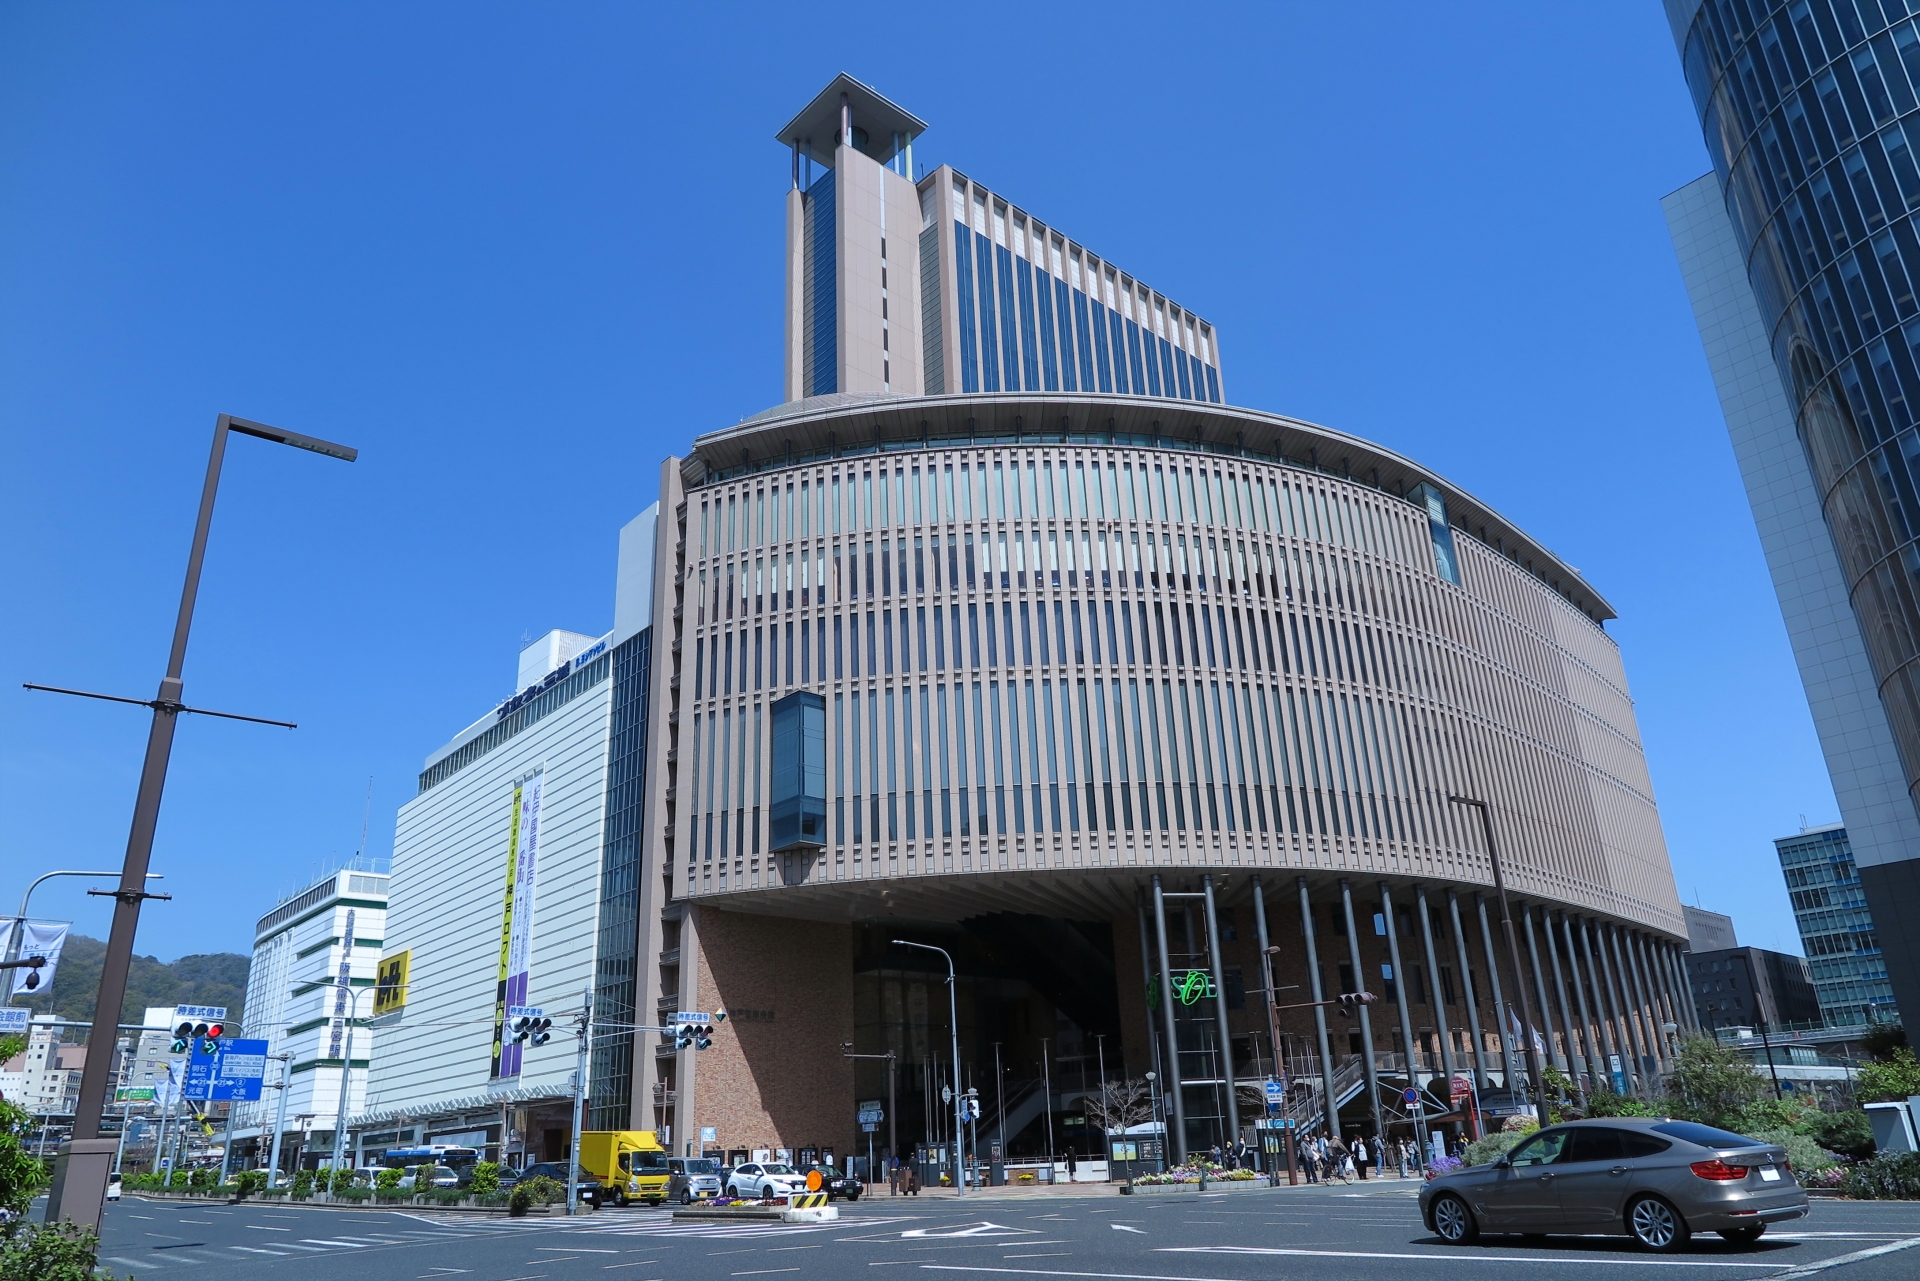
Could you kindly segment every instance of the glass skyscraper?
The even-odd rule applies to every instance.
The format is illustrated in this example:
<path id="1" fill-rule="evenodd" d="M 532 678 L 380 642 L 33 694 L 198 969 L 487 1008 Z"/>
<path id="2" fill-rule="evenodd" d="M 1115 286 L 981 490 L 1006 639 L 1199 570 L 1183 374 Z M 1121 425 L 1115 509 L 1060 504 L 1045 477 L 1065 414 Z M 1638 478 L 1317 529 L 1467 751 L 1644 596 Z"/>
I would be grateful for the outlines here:
<path id="1" fill-rule="evenodd" d="M 1920 314 L 1920 242 L 1910 212 L 1920 205 L 1920 5 L 1901 0 L 1667 0 L 1668 11 L 1715 172 L 1666 198 L 1666 209 L 1846 824 L 1853 836 L 1862 886 L 1884 928 L 1878 934 L 1893 987 L 1920 1009 L 1920 930 L 1909 924 L 1920 901 L 1920 833 L 1913 802 L 1920 789 Z"/>
<path id="2" fill-rule="evenodd" d="M 1829 1026 L 1850 1026 L 1863 1022 L 1895 1020 L 1897 1012 L 1882 950 L 1845 827 L 1834 825 L 1810 829 L 1775 842 L 1822 1017 Z"/>

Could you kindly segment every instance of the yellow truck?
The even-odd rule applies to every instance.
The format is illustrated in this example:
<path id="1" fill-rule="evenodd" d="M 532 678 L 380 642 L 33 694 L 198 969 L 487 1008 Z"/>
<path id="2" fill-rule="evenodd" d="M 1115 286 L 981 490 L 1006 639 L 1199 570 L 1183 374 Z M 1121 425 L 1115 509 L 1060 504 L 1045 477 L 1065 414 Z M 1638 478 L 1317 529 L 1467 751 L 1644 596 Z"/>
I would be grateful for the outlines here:
<path id="1" fill-rule="evenodd" d="M 580 1163 L 583 1172 L 599 1180 L 605 1189 L 606 1199 L 616 1206 L 623 1206 L 636 1199 L 657 1206 L 665 1199 L 668 1176 L 667 1154 L 653 1131 L 589 1131 L 581 1134 Z"/>

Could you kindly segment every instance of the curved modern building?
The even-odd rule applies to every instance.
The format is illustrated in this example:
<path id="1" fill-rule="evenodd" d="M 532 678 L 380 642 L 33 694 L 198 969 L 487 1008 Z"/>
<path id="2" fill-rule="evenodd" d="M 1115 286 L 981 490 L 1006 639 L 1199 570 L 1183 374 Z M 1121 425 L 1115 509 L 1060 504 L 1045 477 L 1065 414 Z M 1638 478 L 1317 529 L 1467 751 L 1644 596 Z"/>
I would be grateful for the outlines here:
<path id="1" fill-rule="evenodd" d="M 1893 1017 L 1891 998 L 1920 1005 L 1920 820 L 1920 540 L 1919 325 L 1920 243 L 1911 212 L 1920 202 L 1920 28 L 1902 5 L 1833 0 L 1750 3 L 1744 0 L 1666 0 L 1715 171 L 1667 198 L 1668 214 L 1877 930 L 1856 930 L 1814 968 L 1877 971 L 1859 1017 Z"/>
<path id="2" fill-rule="evenodd" d="M 586 984 L 600 1028 L 591 1074 L 590 1125 L 660 1129 L 675 1151 L 864 1155 L 951 1142 L 950 1085 L 979 1092 L 978 1151 L 1016 1164 L 1054 1154 L 1105 1155 L 1089 1102 L 1106 1082 L 1146 1077 L 1175 1155 L 1248 1133 L 1272 1076 L 1296 1121 L 1410 1132 L 1409 1082 L 1441 1124 L 1470 1124 L 1454 1099 L 1471 1085 L 1485 1113 L 1516 1110 L 1528 1038 L 1584 1088 L 1648 1089 L 1692 1011 L 1678 958 L 1683 924 L 1607 602 L 1582 576 L 1475 497 L 1403 456 L 1321 426 L 1225 403 L 1220 337 L 1211 322 L 950 166 L 917 175 L 910 153 L 921 122 L 844 76 L 790 124 L 788 403 L 702 437 L 663 467 L 659 504 L 624 533 L 613 631 L 540 642 L 523 657 L 519 693 L 434 755 L 401 818 L 386 953 L 406 952 L 412 995 L 382 1043 L 363 1127 L 498 1128 L 548 1156 L 573 1050 L 511 1044 L 512 1007 L 575 1008 Z M 1508 955 L 1485 826 L 1470 801 L 1487 805 L 1520 946 Z M 470 1085 L 421 1064 L 469 1041 Z M 716 1027 L 706 1050 L 665 1029 L 688 1021 Z M 1317 1003 L 1360 991 L 1379 998 L 1346 1014 Z"/>

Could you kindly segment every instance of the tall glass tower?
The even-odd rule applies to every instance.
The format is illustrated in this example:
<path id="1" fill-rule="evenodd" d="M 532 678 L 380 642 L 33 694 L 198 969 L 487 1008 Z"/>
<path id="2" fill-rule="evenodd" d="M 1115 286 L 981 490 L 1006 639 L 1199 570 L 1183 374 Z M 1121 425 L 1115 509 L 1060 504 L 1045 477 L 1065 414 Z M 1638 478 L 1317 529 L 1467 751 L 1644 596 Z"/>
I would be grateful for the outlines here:
<path id="1" fill-rule="evenodd" d="M 1920 793 L 1920 418 L 1920 240 L 1911 217 L 1920 200 L 1920 31 L 1911 0 L 1665 0 L 1715 171 L 1667 197 L 1666 210 L 1873 916 L 1895 992 L 1909 1009 L 1920 1009 L 1920 827 L 1913 804 Z"/>

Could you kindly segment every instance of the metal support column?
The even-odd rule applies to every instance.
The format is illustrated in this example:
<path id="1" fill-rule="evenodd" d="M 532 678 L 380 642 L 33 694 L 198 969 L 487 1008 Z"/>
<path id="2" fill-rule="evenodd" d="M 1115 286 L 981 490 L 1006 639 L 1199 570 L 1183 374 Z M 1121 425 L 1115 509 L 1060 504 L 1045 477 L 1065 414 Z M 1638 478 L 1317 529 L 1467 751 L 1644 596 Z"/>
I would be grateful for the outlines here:
<path id="1" fill-rule="evenodd" d="M 1226 1104 L 1227 1133 L 1222 1143 L 1223 1150 L 1238 1141 L 1240 1133 L 1231 1037 L 1226 994 L 1220 952 L 1220 936 L 1213 880 L 1211 874 L 1203 874 L 1202 879 L 1211 976 L 1215 990 L 1215 1009 L 1219 1041 L 1219 1058 L 1222 1071 Z"/>
<path id="2" fill-rule="evenodd" d="M 1164 891 L 1161 877 L 1156 873 L 1151 880 L 1157 944 L 1159 951 L 1161 988 L 1160 1001 L 1165 1024 L 1167 1070 L 1164 1095 L 1171 1100 L 1172 1123 L 1167 1138 L 1170 1163 L 1177 1166 L 1185 1163 L 1186 1149 L 1185 1113 L 1174 1007 L 1174 992 L 1169 958 Z"/>
<path id="3" fill-rule="evenodd" d="M 1527 905 L 1522 909 L 1526 944 L 1535 991 L 1538 997 L 1544 1033 L 1552 1065 L 1565 1071 L 1567 1060 L 1556 1043 L 1551 999 L 1546 988 L 1540 963 L 1533 922 L 1533 907 Z"/>
<path id="4" fill-rule="evenodd" d="M 1151 991 L 1154 983 L 1155 955 L 1149 940 L 1145 894 L 1138 894 L 1136 898 L 1142 972 L 1142 993 Z M 1150 1012 L 1147 1022 L 1150 1068 L 1157 1080 L 1165 1081 L 1160 1045 L 1160 1033 L 1153 1028 Z M 996 1134 L 1000 1142 L 1005 1145 L 1004 1120 L 1002 1116 L 1002 1122 Z M 996 1098 L 1003 1087 L 996 1068 Z"/>
<path id="5" fill-rule="evenodd" d="M 1623 946 L 1634 982 L 1648 1019 L 1648 1030 L 1654 1049 L 1655 1058 L 1663 1074 L 1671 1069 L 1668 1043 L 1662 1031 L 1662 1024 L 1667 1021 L 1657 987 L 1651 980 L 1651 973 L 1643 962 L 1642 939 L 1636 930 L 1626 934 Z"/>
<path id="6" fill-rule="evenodd" d="M 1499 974 L 1499 969 L 1484 896 L 1477 892 L 1474 896 L 1477 916 L 1489 973 L 1489 981 L 1499 1045 L 1504 1087 L 1510 1094 L 1514 1093 L 1516 1085 L 1513 1069 L 1509 1018 Z"/>
<path id="7" fill-rule="evenodd" d="M 1378 1083 L 1369 1007 L 1360 1004 L 1355 1013 L 1362 1039 L 1363 1069 L 1374 1136 L 1384 1134 L 1378 1090 Z M 1343 877 L 1339 882 L 1351 964 L 1359 991 L 1367 990 L 1366 976 L 1361 960 L 1349 881 Z"/>
<path id="8" fill-rule="evenodd" d="M 1558 953 L 1551 914 L 1542 906 L 1541 919 L 1563 1027 L 1565 1031 L 1569 1074 L 1573 1082 L 1576 1099 L 1584 1112 L 1586 1105 L 1586 1091 L 1582 1072 L 1591 1072 L 1590 1042 L 1583 1048 L 1583 1029 L 1576 1026 L 1568 999 L 1564 975 Z"/>
<path id="9" fill-rule="evenodd" d="M 1609 1089 L 1618 1091 L 1621 1084 L 1612 1079 L 1610 1059 L 1619 1057 L 1623 1065 L 1630 1052 L 1621 1044 L 1619 1028 L 1612 1014 L 1611 1001 L 1595 951 L 1591 922 L 1582 916 L 1579 921 L 1581 952 L 1585 961 L 1593 995 L 1597 1026 L 1601 1033 L 1599 1070 L 1606 1076 Z"/>
<path id="10" fill-rule="evenodd" d="M 1256 872 L 1251 878 L 1257 939 L 1261 954 L 1262 998 L 1266 1011 L 1274 1080 L 1284 1075 L 1276 1009 L 1277 995 L 1274 990 L 1272 958 L 1268 951 L 1270 943 L 1261 876 Z"/>
<path id="11" fill-rule="evenodd" d="M 1579 1013 L 1585 1052 L 1585 1067 L 1588 1077 L 1584 1088 L 1596 1088 L 1605 1069 L 1605 1053 L 1599 1036 L 1598 1025 L 1592 1014 L 1587 997 L 1588 983 L 1581 973 L 1579 953 L 1575 940 L 1572 915 L 1562 910 L 1560 921 L 1561 934 L 1567 954 L 1568 968 L 1571 973 L 1576 1006 Z"/>
<path id="12" fill-rule="evenodd" d="M 1490 1080 L 1484 1049 L 1484 1040 L 1478 1016 L 1477 996 L 1467 950 L 1465 933 L 1460 914 L 1457 894 L 1449 888 L 1447 895 L 1452 929 L 1468 1015 L 1476 1077 L 1476 1091 L 1483 1092 L 1489 1088 Z"/>
<path id="13" fill-rule="evenodd" d="M 1603 966 L 1608 967 L 1609 981 L 1614 988 L 1617 1004 L 1622 1013 L 1622 1021 L 1634 1060 L 1634 1071 L 1639 1072 L 1645 1071 L 1645 1059 L 1649 1057 L 1637 1013 L 1632 1006 L 1631 991 L 1620 955 L 1616 935 L 1610 921 L 1602 924 L 1601 941 Z"/>
<path id="14" fill-rule="evenodd" d="M 1311 995 L 1314 1002 L 1313 1013 L 1324 1094 L 1323 1107 L 1327 1135 L 1339 1135 L 1337 1087 L 1324 1006 L 1317 1004 L 1325 999 L 1317 955 L 1316 934 L 1307 881 L 1303 875 L 1296 878 Z"/>
<path id="15" fill-rule="evenodd" d="M 1433 944 L 1430 914 L 1424 885 L 1415 888 L 1416 910 L 1419 916 L 1423 953 L 1428 971 L 1430 1006 L 1434 1014 L 1436 1029 L 1440 1044 L 1440 1062 L 1449 1093 L 1439 1096 L 1450 1101 L 1451 1082 L 1454 1074 L 1450 1036 L 1445 1007 L 1445 993 L 1440 985 L 1439 969 Z"/>
<path id="16" fill-rule="evenodd" d="M 1633 1075 L 1638 1072 L 1637 1053 L 1624 1012 L 1624 1007 L 1607 950 L 1603 927 L 1597 927 L 1593 921 L 1587 920 L 1582 922 L 1599 958 L 1598 985 L 1603 1005 L 1608 1012 L 1607 1022 L 1631 1090 Z"/>
<path id="17" fill-rule="evenodd" d="M 1397 927 L 1388 884 L 1384 880 L 1379 883 L 1380 900 L 1385 920 L 1397 1009 L 1407 1066 L 1409 1086 L 1418 1090 L 1420 1083 L 1418 1077 L 1418 1064 L 1410 1012 L 1407 977 L 1402 961 L 1397 936 Z"/>
<path id="18" fill-rule="evenodd" d="M 1697 1034 L 1700 1030 L 1700 1022 L 1691 984 L 1685 968 L 1685 954 L 1676 944 L 1666 944 L 1661 948 L 1670 974 L 1670 980 L 1677 995 L 1676 1006 L 1681 1016 L 1679 1020 L 1683 1027 Z"/>

